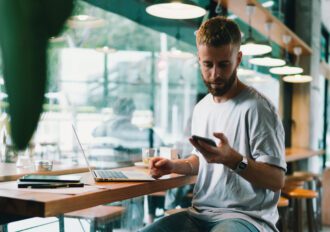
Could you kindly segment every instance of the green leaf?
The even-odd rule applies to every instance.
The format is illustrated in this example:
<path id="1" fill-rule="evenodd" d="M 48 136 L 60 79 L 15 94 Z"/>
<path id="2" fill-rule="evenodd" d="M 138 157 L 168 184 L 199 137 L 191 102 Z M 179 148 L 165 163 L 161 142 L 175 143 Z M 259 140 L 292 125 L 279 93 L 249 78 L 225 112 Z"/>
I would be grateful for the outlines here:
<path id="1" fill-rule="evenodd" d="M 0 0 L 0 41 L 2 49 L 5 85 L 8 95 L 10 120 L 11 120 L 11 135 L 14 143 L 18 149 L 25 149 L 37 126 L 42 107 L 46 85 L 46 50 L 49 37 L 54 36 L 59 33 L 66 19 L 70 14 L 73 8 L 73 0 Z"/>

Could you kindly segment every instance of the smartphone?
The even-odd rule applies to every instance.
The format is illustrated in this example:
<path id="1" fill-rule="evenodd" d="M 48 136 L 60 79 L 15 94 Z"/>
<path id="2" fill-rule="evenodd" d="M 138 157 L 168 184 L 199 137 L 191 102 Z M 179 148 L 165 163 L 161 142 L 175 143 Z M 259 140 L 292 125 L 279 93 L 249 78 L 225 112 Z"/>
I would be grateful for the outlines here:
<path id="1" fill-rule="evenodd" d="M 71 183 L 76 183 L 80 182 L 81 178 L 81 176 L 75 175 L 47 175 L 29 174 L 31 175 L 26 175 L 20 178 L 19 181 L 24 182 L 57 182 L 64 183 L 68 182 Z"/>
<path id="2" fill-rule="evenodd" d="M 215 141 L 213 140 L 208 138 L 195 135 L 192 135 L 192 139 L 195 141 L 199 141 L 199 140 L 204 142 L 212 146 L 215 146 L 216 148 L 217 145 Z"/>

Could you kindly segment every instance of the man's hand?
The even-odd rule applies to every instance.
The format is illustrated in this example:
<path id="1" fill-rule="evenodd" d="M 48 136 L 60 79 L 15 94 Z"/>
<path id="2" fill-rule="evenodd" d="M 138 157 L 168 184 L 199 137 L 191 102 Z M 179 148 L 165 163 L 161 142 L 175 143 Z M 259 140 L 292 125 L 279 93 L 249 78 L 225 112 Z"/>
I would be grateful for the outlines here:
<path id="1" fill-rule="evenodd" d="M 216 148 L 205 143 L 202 141 L 195 141 L 191 138 L 190 137 L 190 141 L 194 147 L 196 147 L 202 154 L 208 163 L 220 163 L 225 165 L 229 167 L 230 168 L 235 169 L 237 165 L 241 160 L 242 156 L 237 153 L 229 144 L 227 137 L 222 133 L 214 133 L 214 136 L 220 140 L 220 141 Z"/>
<path id="2" fill-rule="evenodd" d="M 174 168 L 174 163 L 172 160 L 166 159 L 162 157 L 154 157 L 156 158 L 152 158 L 149 162 L 150 173 L 152 177 L 156 178 L 160 178 L 161 176 L 169 174 L 173 172 Z"/>

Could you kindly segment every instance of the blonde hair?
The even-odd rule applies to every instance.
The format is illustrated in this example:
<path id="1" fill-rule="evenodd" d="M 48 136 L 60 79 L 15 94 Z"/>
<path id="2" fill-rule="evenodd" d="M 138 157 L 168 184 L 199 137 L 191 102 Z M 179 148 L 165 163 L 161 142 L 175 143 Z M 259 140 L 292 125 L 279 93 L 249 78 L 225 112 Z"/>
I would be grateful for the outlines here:
<path id="1" fill-rule="evenodd" d="M 241 42 L 241 33 L 238 25 L 234 21 L 221 16 L 217 16 L 206 21 L 201 25 L 197 32 L 196 37 L 196 42 L 197 46 L 200 45 L 205 45 L 215 47 L 217 47 L 230 44 L 240 46 Z"/>

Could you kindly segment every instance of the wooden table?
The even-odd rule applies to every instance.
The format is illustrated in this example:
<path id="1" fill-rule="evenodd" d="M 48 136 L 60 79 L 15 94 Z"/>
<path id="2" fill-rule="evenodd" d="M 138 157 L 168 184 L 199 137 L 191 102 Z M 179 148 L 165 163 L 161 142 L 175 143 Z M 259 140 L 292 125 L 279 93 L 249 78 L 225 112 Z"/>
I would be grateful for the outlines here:
<path id="1" fill-rule="evenodd" d="M 46 217 L 60 215 L 64 214 L 64 213 L 113 202 L 120 201 L 156 192 L 195 183 L 197 177 L 193 176 L 186 176 L 173 174 L 163 179 L 150 182 L 122 182 L 94 183 L 91 177 L 90 173 L 84 173 L 84 181 L 98 187 L 91 192 L 79 193 L 75 195 L 70 195 L 42 192 L 30 192 L 12 189 L 2 189 L 0 182 L 0 224 L 6 223 L 24 218 L 35 217 Z M 137 169 L 132 167 L 129 169 Z"/>
<path id="2" fill-rule="evenodd" d="M 125 200 L 132 198 L 189 184 L 193 184 L 196 180 L 196 176 L 185 176 L 173 174 L 163 179 L 150 182 L 125 182 L 93 183 L 90 173 L 83 173 L 85 182 L 99 187 L 90 192 L 81 193 L 74 195 L 68 195 L 55 193 L 39 192 L 29 192 L 12 189 L 1 189 L 1 182 L 0 185 L 0 222 L 8 221 L 10 219 L 14 220 L 14 218 L 45 217 L 60 215 L 64 213 L 108 203 Z M 286 161 L 291 162 L 323 154 L 323 150 L 317 151 L 300 148 L 286 148 Z M 25 174 L 34 172 L 30 170 L 19 170 L 14 166 L 11 167 L 0 163 L 0 181 L 7 181 L 14 180 Z M 86 171 L 85 167 L 79 167 L 67 169 L 62 166 L 54 169 L 50 174 L 62 174 L 77 173 L 82 168 Z M 136 167 L 131 167 L 127 169 L 136 169 Z"/>
<path id="3" fill-rule="evenodd" d="M 315 156 L 323 155 L 326 152 L 323 150 L 315 150 L 303 148 L 290 147 L 292 148 L 286 148 L 286 162 L 292 162 L 309 158 Z"/>

